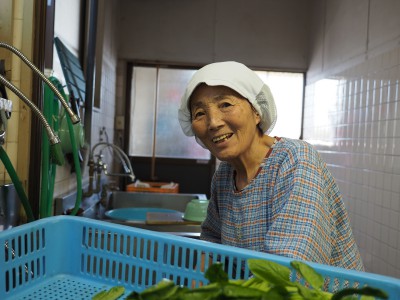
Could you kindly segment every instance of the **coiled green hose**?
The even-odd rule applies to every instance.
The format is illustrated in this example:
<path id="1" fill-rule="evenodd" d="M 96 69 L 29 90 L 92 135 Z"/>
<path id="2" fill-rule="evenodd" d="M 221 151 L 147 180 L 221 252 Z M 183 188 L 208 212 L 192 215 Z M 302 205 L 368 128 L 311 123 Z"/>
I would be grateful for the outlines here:
<path id="1" fill-rule="evenodd" d="M 67 115 L 67 122 L 69 130 L 70 137 L 72 149 L 73 159 L 75 167 L 76 176 L 77 188 L 77 193 L 76 198 L 75 205 L 71 213 L 72 215 L 76 215 L 79 209 L 81 204 L 82 194 L 82 180 L 80 164 L 78 154 L 78 150 L 75 138 L 74 131 L 75 133 L 73 126 L 78 126 L 78 124 L 73 125 L 71 119 L 69 115 Z"/>
<path id="2" fill-rule="evenodd" d="M 48 217 L 52 215 L 54 189 L 56 170 L 56 165 L 54 161 L 50 162 L 50 154 L 49 143 L 45 137 L 43 137 L 42 147 L 42 173 L 40 213 L 40 218 Z M 82 178 L 77 146 L 72 121 L 69 114 L 65 114 L 67 121 L 68 128 L 72 149 L 73 159 L 75 168 L 77 187 L 77 194 L 74 208 L 71 213 L 72 215 L 76 215 L 81 205 L 82 193 Z M 49 123 L 51 123 L 55 131 L 58 131 L 59 127 L 58 112 L 59 106 L 54 104 L 53 100 L 57 100 L 52 92 L 45 88 L 45 98 L 46 102 L 44 108 L 44 113 Z M 54 86 L 58 89 L 60 94 L 67 100 L 67 97 L 63 90 L 62 85 L 57 78 L 53 77 L 48 78 Z"/>
<path id="3" fill-rule="evenodd" d="M 42 167 L 40 197 L 40 218 L 48 217 L 52 215 L 52 209 L 56 168 L 55 160 L 51 160 L 51 155 L 50 144 L 44 133 L 42 135 Z M 55 98 L 55 94 L 45 85 L 44 92 L 44 103 L 43 114 L 55 133 L 58 133 L 59 125 L 58 114 L 59 116 L 59 108 L 57 98 Z M 59 82 L 54 77 L 50 77 L 49 80 L 54 86 L 58 87 Z M 65 97 L 65 93 L 61 95 Z"/>

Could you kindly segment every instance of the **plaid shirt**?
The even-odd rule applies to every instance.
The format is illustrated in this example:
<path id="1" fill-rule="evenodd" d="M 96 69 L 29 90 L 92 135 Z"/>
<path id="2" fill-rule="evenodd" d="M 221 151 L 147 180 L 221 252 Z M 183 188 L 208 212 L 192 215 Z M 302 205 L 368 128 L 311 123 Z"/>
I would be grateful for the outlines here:
<path id="1" fill-rule="evenodd" d="M 347 213 L 337 186 L 331 174 L 317 152 L 305 141 L 281 138 L 264 160 L 257 176 L 241 192 L 235 189 L 233 168 L 227 162 L 222 162 L 212 181 L 211 196 L 207 217 L 202 226 L 201 239 L 216 243 L 220 243 L 243 248 L 285 256 L 295 259 L 310 261 L 351 269 L 364 270 L 357 246 L 353 237 Z"/>

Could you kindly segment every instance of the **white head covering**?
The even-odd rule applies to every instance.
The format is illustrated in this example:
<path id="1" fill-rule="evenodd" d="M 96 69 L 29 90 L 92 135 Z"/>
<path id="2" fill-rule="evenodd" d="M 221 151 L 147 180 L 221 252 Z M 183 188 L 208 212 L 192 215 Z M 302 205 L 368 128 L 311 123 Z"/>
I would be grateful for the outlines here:
<path id="1" fill-rule="evenodd" d="M 182 98 L 180 107 L 178 111 L 178 116 L 181 127 L 185 135 L 190 136 L 194 136 L 192 125 L 191 114 L 189 108 L 189 101 L 192 94 L 195 89 L 199 84 L 204 83 L 210 86 L 226 86 L 234 90 L 248 100 L 260 115 L 261 119 L 259 126 L 265 134 L 269 134 L 275 125 L 277 116 L 275 103 L 269 87 L 264 83 L 256 73 L 241 63 L 231 61 L 227 62 L 220 62 L 207 65 L 200 69 L 195 73 L 190 81 Z M 196 140 L 200 145 L 204 146 L 197 138 Z"/>

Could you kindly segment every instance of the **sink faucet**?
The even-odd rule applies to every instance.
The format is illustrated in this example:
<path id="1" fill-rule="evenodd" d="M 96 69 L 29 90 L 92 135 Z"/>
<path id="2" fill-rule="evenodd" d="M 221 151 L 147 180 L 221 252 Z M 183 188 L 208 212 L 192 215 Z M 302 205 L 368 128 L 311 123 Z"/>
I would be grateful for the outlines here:
<path id="1" fill-rule="evenodd" d="M 109 207 L 109 201 L 110 197 L 109 196 L 109 192 L 118 191 L 119 191 L 119 187 L 112 183 L 110 184 L 104 184 L 101 189 L 101 194 L 99 203 L 103 206 L 104 209 L 108 209 Z"/>
<path id="2" fill-rule="evenodd" d="M 99 142 L 93 146 L 91 151 L 90 151 L 88 164 L 89 168 L 89 186 L 88 191 L 83 196 L 88 197 L 95 193 L 99 193 L 101 189 L 101 175 L 104 171 L 105 176 L 115 176 L 119 177 L 123 176 L 128 177 L 133 181 L 135 180 L 135 176 L 128 156 L 124 153 L 122 149 L 115 145 L 107 142 Z M 100 146 L 104 146 L 102 149 L 109 147 L 115 152 L 117 158 L 118 157 L 123 167 L 125 173 L 112 173 L 108 171 L 108 167 L 106 163 L 104 163 L 103 156 L 100 149 L 100 154 L 95 154 L 95 149 Z M 93 181 L 96 180 L 96 189 L 93 188 Z M 95 157 L 98 159 L 95 161 Z M 94 177 L 96 173 L 96 178 Z"/>

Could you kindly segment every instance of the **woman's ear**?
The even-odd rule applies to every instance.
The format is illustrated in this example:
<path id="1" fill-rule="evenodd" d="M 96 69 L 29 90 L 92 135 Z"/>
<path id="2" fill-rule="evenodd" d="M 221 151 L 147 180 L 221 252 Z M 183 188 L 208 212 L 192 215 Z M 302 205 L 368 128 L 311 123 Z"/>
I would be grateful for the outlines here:
<path id="1" fill-rule="evenodd" d="M 259 113 L 255 107 L 249 102 L 248 102 L 251 107 L 252 110 L 255 115 L 256 121 L 257 126 L 261 129 L 260 125 L 261 121 L 261 117 Z"/>
<path id="2" fill-rule="evenodd" d="M 259 112 L 255 110 L 256 119 L 257 125 L 259 125 L 261 121 L 261 117 L 259 113 L 257 113 Z"/>

